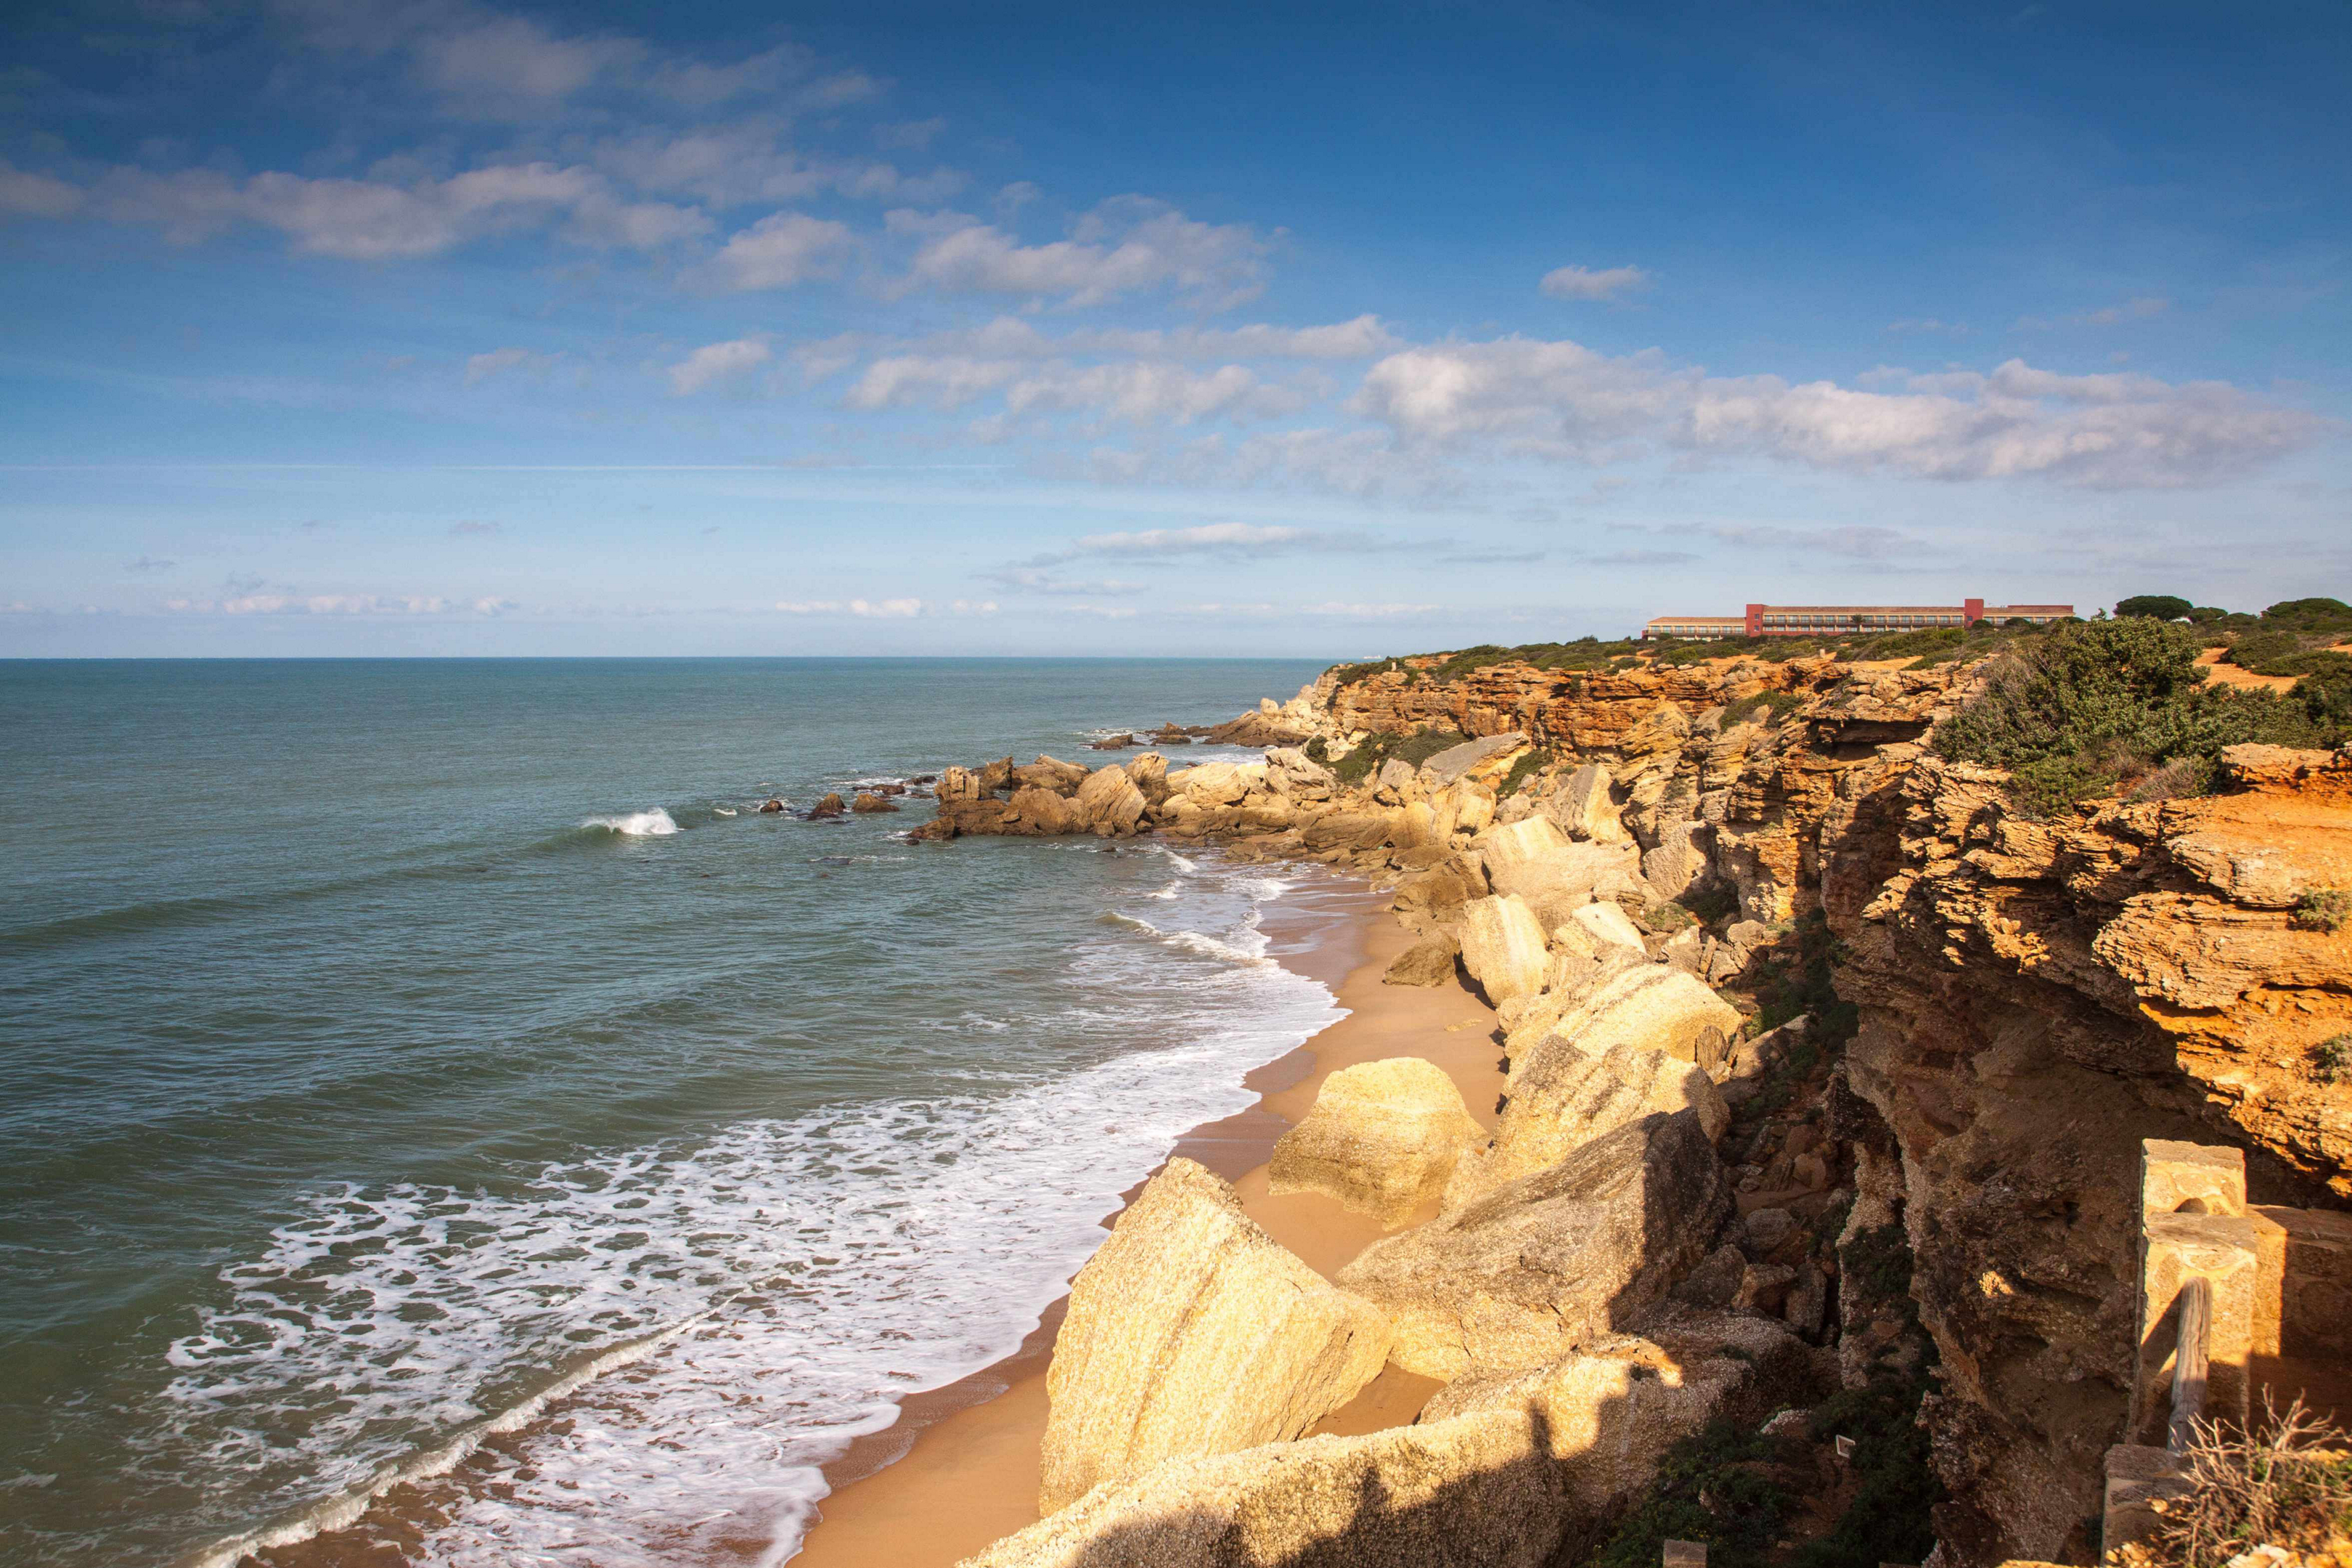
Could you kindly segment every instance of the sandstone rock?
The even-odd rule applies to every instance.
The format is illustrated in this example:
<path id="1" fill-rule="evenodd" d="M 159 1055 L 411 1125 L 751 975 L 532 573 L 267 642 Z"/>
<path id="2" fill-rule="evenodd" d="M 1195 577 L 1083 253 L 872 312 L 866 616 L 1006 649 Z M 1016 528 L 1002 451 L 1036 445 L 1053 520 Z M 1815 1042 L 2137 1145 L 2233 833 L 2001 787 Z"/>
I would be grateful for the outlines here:
<path id="1" fill-rule="evenodd" d="M 840 816 L 845 814 L 846 808 L 839 794 L 829 792 L 812 807 L 807 816 L 812 820 Z"/>
<path id="2" fill-rule="evenodd" d="M 1657 845 L 1643 853 L 1641 859 L 1642 873 L 1660 900 L 1674 900 L 1691 890 L 1713 873 L 1708 847 L 1713 830 L 1704 823 L 1685 821 L 1662 826 Z"/>
<path id="3" fill-rule="evenodd" d="M 1485 897 L 1487 889 L 1483 874 L 1456 858 L 1400 883 L 1391 897 L 1399 912 L 1426 914 L 1433 918 L 1454 919 L 1466 901 Z"/>
<path id="4" fill-rule="evenodd" d="M 1610 794 L 1610 780 L 1607 771 L 1596 763 L 1587 763 L 1570 775 L 1563 784 L 1543 802 L 1543 810 L 1570 837 L 1605 843 L 1622 843 L 1629 839 Z"/>
<path id="5" fill-rule="evenodd" d="M 1549 959 L 1542 928 L 1525 901 L 1513 895 L 1477 899 L 1461 905 L 1462 965 L 1496 1005 L 1539 992 L 1546 980 Z"/>
<path id="6" fill-rule="evenodd" d="M 1263 784 L 1263 766 L 1217 762 L 1195 765 L 1167 775 L 1171 791 L 1181 794 L 1203 806 L 1240 804 L 1252 786 Z"/>
<path id="7" fill-rule="evenodd" d="M 1538 1369 L 1466 1376 L 1433 1395 L 1422 1417 L 1433 1423 L 1483 1411 L 1524 1411 L 1533 1417 L 1566 1476 L 1570 1517 L 1588 1521 L 1613 1514 L 1650 1485 L 1667 1447 L 1713 1421 L 1723 1420 L 1746 1427 L 1788 1399 L 1809 1397 L 1818 1385 L 1809 1350 L 1785 1329 L 1762 1319 L 1685 1308 L 1656 1315 L 1640 1336 L 1612 1335 L 1587 1353 L 1574 1353 Z"/>
<path id="8" fill-rule="evenodd" d="M 1045 790 L 1066 796 L 1073 794 L 1088 775 L 1088 770 L 1081 764 L 1066 762 L 1041 753 L 1033 763 L 1011 770 L 1014 784 Z"/>
<path id="9" fill-rule="evenodd" d="M 1477 738 L 1436 753 L 1422 764 L 1422 776 L 1439 788 L 1453 784 L 1475 768 L 1525 745 L 1525 737 L 1514 731 Z"/>
<path id="10" fill-rule="evenodd" d="M 1338 787 L 1338 780 L 1330 770 L 1307 757 L 1303 752 L 1294 748 L 1276 748 L 1265 753 L 1267 788 L 1302 802 L 1330 800 Z"/>
<path id="11" fill-rule="evenodd" d="M 1383 984 L 1428 987 L 1452 983 L 1456 976 L 1456 962 L 1461 950 L 1460 940 L 1448 932 L 1428 936 L 1400 953 L 1389 965 L 1383 975 Z"/>
<path id="12" fill-rule="evenodd" d="M 1707 942 L 1697 926 L 1690 926 L 1667 938 L 1659 945 L 1658 957 L 1679 970 L 1703 980 L 1706 971 Z"/>
<path id="13" fill-rule="evenodd" d="M 785 802 L 780 797 L 772 797 L 759 805 L 758 810 L 760 814 L 779 814 L 784 812 L 786 808 Z"/>
<path id="14" fill-rule="evenodd" d="M 942 803 L 958 803 L 978 800 L 982 793 L 977 774 L 961 766 L 950 765 L 940 774 L 934 792 L 936 798 Z"/>
<path id="15" fill-rule="evenodd" d="M 1476 846 L 1490 882 L 1498 892 L 1517 893 L 1534 903 L 1558 903 L 1564 910 L 1589 901 L 1598 885 L 1612 873 L 1627 873 L 1639 863 L 1631 845 L 1571 844 L 1548 816 L 1531 816 L 1513 824 L 1491 827 L 1477 836 Z"/>
<path id="16" fill-rule="evenodd" d="M 1593 946 L 1596 955 L 1610 949 L 1645 961 L 1649 955 L 1642 932 L 1621 905 L 1612 901 L 1590 903 L 1572 911 L 1569 920 L 1586 935 Z"/>
<path id="17" fill-rule="evenodd" d="M 1326 1282 L 1245 1217 L 1231 1186 L 1190 1160 L 1177 1158 L 1150 1181 L 1075 1281 L 1050 1367 L 1041 1512 L 1052 1512 L 1100 1482 L 1130 1477 L 1171 1457 L 1226 1452 L 1293 1437 L 1350 1398 L 1381 1370 L 1390 1334 L 1379 1313 Z"/>
<path id="18" fill-rule="evenodd" d="M 1340 1068 L 1325 1081 L 1308 1115 L 1282 1136 L 1274 1149 L 1268 1172 L 1273 1192 L 1318 1191 L 1392 1227 L 1443 1193 L 1459 1161 L 1485 1137 L 1482 1128 L 1467 1114 L 1457 1089 L 1443 1069 L 1421 1058 L 1398 1057 Z"/>
<path id="19" fill-rule="evenodd" d="M 1547 1568 L 1563 1535 L 1563 1479 L 1525 1411 L 1495 1410 L 1353 1436 L 1325 1436 L 1210 1458 L 1171 1459 L 1137 1479 L 1101 1486 L 1069 1507 L 967 1559 L 959 1568 L 1246 1568 L 1347 1564 L 1349 1568 Z"/>
<path id="20" fill-rule="evenodd" d="M 1397 809 L 1391 814 L 1388 841 L 1400 850 L 1439 847 L 1442 842 L 1437 835 L 1434 812 L 1425 802 L 1414 801 Z"/>
<path id="21" fill-rule="evenodd" d="M 1465 779 L 1444 790 L 1432 804 L 1440 836 L 1449 839 L 1457 835 L 1475 835 L 1494 821 L 1496 802 L 1492 792 L 1475 781 Z"/>
<path id="22" fill-rule="evenodd" d="M 1168 797 L 1167 763 L 1164 755 L 1155 751 L 1147 751 L 1129 759 L 1123 765 L 1127 776 L 1142 795 L 1148 805 L 1157 805 Z"/>
<path id="23" fill-rule="evenodd" d="M 1444 1195 L 1448 1208 L 1456 1207 L 1519 1178 L 1558 1163 L 1591 1141 L 1654 1113 L 1691 1110 L 1711 1142 L 1720 1138 L 1729 1123 L 1729 1111 L 1714 1085 L 1694 1063 L 1651 1050 L 1620 1047 L 1601 1055 L 1588 1055 L 1555 1035 L 1524 1055 L 1514 1055 L 1507 1084 L 1508 1097 L 1489 1148 L 1461 1163 Z"/>
<path id="24" fill-rule="evenodd" d="M 1654 1114 L 1585 1143 L 1561 1163 L 1511 1183 L 1402 1236 L 1376 1242 L 1339 1274 L 1339 1282 L 1389 1314 L 1396 1333 L 1390 1358 L 1407 1371 L 1450 1381 L 1473 1368 L 1507 1369 L 1538 1365 L 1587 1345 L 1655 1300 L 1704 1254 L 1730 1204 L 1728 1183 L 1696 1113 Z"/>
<path id="25" fill-rule="evenodd" d="M 1706 1255 L 1673 1289 L 1673 1300 L 1703 1308 L 1728 1309 L 1736 1302 L 1748 1265 L 1737 1245 L 1726 1243 Z"/>
<path id="26" fill-rule="evenodd" d="M 1124 750 L 1140 743 L 1137 736 L 1131 733 L 1125 733 L 1103 738 L 1090 743 L 1090 749 L 1100 751 Z"/>
<path id="27" fill-rule="evenodd" d="M 1741 1228 L 1751 1257 L 1760 1259 L 1768 1256 L 1794 1233 L 1797 1227 L 1795 1218 L 1787 1209 L 1768 1207 L 1752 1210 L 1743 1217 Z"/>
<path id="28" fill-rule="evenodd" d="M 1600 1055 L 1622 1044 L 1696 1062 L 1700 1037 L 1711 1026 L 1727 1037 L 1738 1029 L 1742 1021 L 1738 1011 L 1689 974 L 1670 966 L 1653 964 L 1619 973 L 1562 1015 L 1553 1031 L 1587 1054 Z"/>
<path id="29" fill-rule="evenodd" d="M 1392 804 L 1401 804 L 1417 792 L 1418 769 L 1400 759 L 1391 758 L 1383 762 L 1375 780 L 1375 790 L 1393 795 Z"/>
<path id="30" fill-rule="evenodd" d="M 1059 836 L 1084 830 L 1084 814 L 1076 804 L 1052 790 L 1024 783 L 1013 791 L 1005 807 L 997 831 L 1018 836 Z"/>
<path id="31" fill-rule="evenodd" d="M 1340 811 L 1325 814 L 1302 829 L 1302 844 L 1310 850 L 1336 848 L 1366 849 L 1378 847 L 1387 841 L 1391 830 L 1391 814 L 1380 811 Z"/>
<path id="32" fill-rule="evenodd" d="M 895 802 L 878 794 L 872 792 L 859 792 L 851 802 L 850 810 L 857 814 L 870 814 L 897 812 L 901 809 Z"/>
<path id="33" fill-rule="evenodd" d="M 1011 756 L 984 763 L 976 773 L 981 795 L 992 795 L 1012 788 L 1013 765 Z"/>
<path id="34" fill-rule="evenodd" d="M 1134 834 L 1144 815 L 1147 804 L 1141 792 L 1134 785 L 1124 768 L 1114 763 L 1088 774 L 1076 790 L 1071 801 L 1085 828 L 1106 837 L 1125 837 Z"/>

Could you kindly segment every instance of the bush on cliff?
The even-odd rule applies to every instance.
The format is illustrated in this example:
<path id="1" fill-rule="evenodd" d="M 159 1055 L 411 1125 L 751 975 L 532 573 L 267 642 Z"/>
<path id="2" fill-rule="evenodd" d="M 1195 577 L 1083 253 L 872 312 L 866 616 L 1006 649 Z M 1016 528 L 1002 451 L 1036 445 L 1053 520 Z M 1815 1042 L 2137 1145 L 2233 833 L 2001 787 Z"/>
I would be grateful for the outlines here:
<path id="1" fill-rule="evenodd" d="M 2189 617 L 2194 607 L 2189 600 L 2171 595 L 2144 595 L 2126 597 L 2116 605 L 2114 613 L 2116 617 L 2144 617 L 2168 621 Z"/>
<path id="2" fill-rule="evenodd" d="M 2210 687 L 2196 661 L 2201 639 L 2186 626 L 2136 617 L 2063 626 L 2024 644 L 1993 666 L 1982 689 L 1936 733 L 1935 747 L 1943 757 L 2009 769 L 2012 802 L 2026 816 L 2046 816 L 2184 760 L 2206 778 L 2221 748 L 2246 741 L 2305 746 L 2333 743 L 2302 702 L 2271 693 Z"/>
<path id="3" fill-rule="evenodd" d="M 1463 743 L 1470 738 L 1455 731 L 1433 729 L 1405 734 L 1393 731 L 1377 731 L 1340 760 L 1330 764 L 1336 776 L 1344 784 L 1358 784 L 1376 773 L 1384 763 L 1393 758 L 1416 767 L 1444 750 Z"/>

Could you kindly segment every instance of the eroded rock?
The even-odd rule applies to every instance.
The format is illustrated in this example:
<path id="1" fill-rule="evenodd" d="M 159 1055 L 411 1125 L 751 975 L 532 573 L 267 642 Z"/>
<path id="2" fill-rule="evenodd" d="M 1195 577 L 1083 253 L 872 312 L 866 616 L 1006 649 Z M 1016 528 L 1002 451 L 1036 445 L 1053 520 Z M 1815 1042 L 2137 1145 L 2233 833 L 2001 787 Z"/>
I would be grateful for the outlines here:
<path id="1" fill-rule="evenodd" d="M 1456 1086 L 1443 1069 L 1422 1058 L 1397 1058 L 1354 1065 L 1333 1073 L 1321 1087 L 1310 1113 L 1279 1139 L 1268 1172 L 1275 1193 L 1317 1190 L 1392 1227 L 1444 1193 L 1460 1161 L 1485 1138 L 1483 1129 L 1467 1113 Z"/>

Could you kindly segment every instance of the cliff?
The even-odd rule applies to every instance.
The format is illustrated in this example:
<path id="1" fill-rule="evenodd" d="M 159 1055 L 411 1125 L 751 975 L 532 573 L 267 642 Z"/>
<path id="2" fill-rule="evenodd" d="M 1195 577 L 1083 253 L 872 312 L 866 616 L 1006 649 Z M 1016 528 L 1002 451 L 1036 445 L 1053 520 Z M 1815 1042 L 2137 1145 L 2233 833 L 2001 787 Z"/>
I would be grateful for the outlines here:
<path id="1" fill-rule="evenodd" d="M 1738 1037 L 1649 1035 L 1637 1044 L 1696 1061 L 1739 1115 L 1721 1142 L 1738 1206 L 1720 1260 L 1696 1232 L 1676 1239 L 1672 1272 L 1729 1281 L 1710 1308 L 1767 1313 L 1833 1351 L 1853 1392 L 1934 1365 L 1920 1419 L 1942 1494 L 1932 1518 L 1946 1563 L 2095 1557 L 2105 1451 L 2124 1427 L 2137 1341 L 2141 1141 L 2167 1138 L 2242 1149 L 2253 1202 L 2352 1208 L 2352 1073 L 2337 1058 L 2352 1021 L 2352 935 L 2327 916 L 2329 890 L 2352 887 L 2352 753 L 2230 747 L 2210 795 L 2096 802 L 2034 819 L 2011 805 L 2002 773 L 1936 757 L 1926 741 L 1978 689 L 1981 668 L 1741 658 L 1662 668 L 1642 659 L 1588 668 L 1436 656 L 1328 673 L 1293 700 L 1244 717 L 1248 732 L 1284 742 L 1259 764 L 1168 771 L 1155 753 L 1056 789 L 1049 759 L 943 779 L 940 818 L 925 833 L 1094 831 L 1220 837 L 1243 855 L 1297 855 L 1359 868 L 1393 885 L 1400 918 L 1433 933 L 1417 977 L 1443 976 L 1450 952 L 1501 1006 L 1513 1059 L 1561 1041 L 1595 1051 L 1593 1005 L 1625 963 L 1662 963 L 1707 981 L 1749 1018 Z M 1815 1014 L 1810 1037 L 1769 1028 L 1802 1005 Z"/>

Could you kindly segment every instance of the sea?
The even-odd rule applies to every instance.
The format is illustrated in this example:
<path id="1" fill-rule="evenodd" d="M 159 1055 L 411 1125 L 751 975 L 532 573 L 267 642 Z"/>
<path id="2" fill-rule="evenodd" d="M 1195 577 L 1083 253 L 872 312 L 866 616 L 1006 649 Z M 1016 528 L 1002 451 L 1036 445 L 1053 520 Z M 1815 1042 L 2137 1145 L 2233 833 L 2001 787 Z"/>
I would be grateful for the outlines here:
<path id="1" fill-rule="evenodd" d="M 1247 865 L 1151 839 L 905 841 L 929 807 L 827 822 L 756 809 L 1000 755 L 1113 760 L 1083 748 L 1105 731 L 1223 720 L 1318 673 L 1303 660 L 665 659 L 0 662 L 0 1563 L 12 1564 L 447 1563 L 781 1563 L 793 1553 L 824 1488 L 820 1465 L 897 1419 L 900 1399 L 965 1377 L 1012 1352 L 1099 1241 L 1104 1219 L 1186 1130 L 1251 1104 L 1240 1079 L 1342 1016 L 1326 987 L 1271 959 L 1265 917 L 1314 869 Z M 1238 752 L 1171 748 L 1175 765 Z"/>

